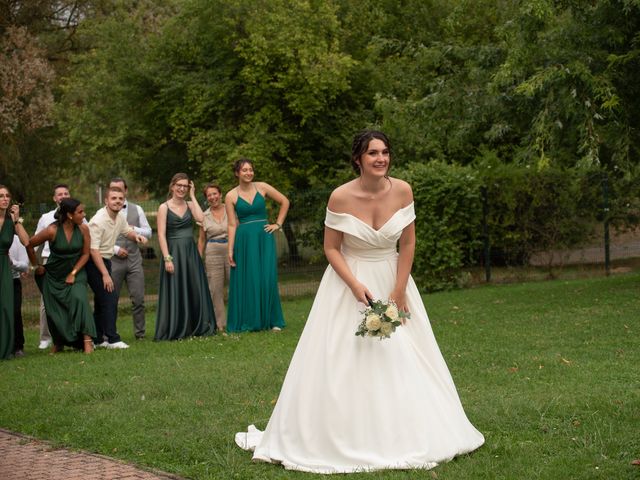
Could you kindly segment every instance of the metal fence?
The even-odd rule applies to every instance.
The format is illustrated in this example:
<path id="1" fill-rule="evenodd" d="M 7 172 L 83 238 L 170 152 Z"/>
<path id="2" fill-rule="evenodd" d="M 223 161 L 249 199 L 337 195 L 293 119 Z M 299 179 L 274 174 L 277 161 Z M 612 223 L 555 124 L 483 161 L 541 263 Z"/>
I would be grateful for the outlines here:
<path id="1" fill-rule="evenodd" d="M 490 280 L 497 282 L 549 277 L 549 272 L 561 269 L 579 269 L 602 274 L 608 273 L 605 265 L 614 273 L 640 267 L 640 229 L 621 232 L 612 231 L 606 235 L 603 225 L 595 225 L 595 235 L 589 243 L 579 248 L 538 252 L 530 257 L 527 265 L 516 267 L 493 262 L 489 271 L 483 259 L 478 259 L 477 264 L 465 268 L 469 273 L 470 283 L 478 283 Z M 275 236 L 279 257 L 279 284 L 281 296 L 287 298 L 313 295 L 318 285 L 326 264 L 322 249 L 322 235 L 324 212 L 328 192 L 309 192 L 293 197 L 291 210 L 283 232 L 277 232 Z M 161 256 L 156 233 L 156 214 L 159 201 L 140 202 L 154 231 L 154 235 L 144 250 L 144 264 L 146 288 L 146 302 L 148 311 L 153 311 L 156 305 Z M 31 275 L 27 275 L 23 280 L 23 316 L 26 322 L 35 323 L 39 315 L 40 294 Z M 23 208 L 26 229 L 33 234 L 39 216 L 53 206 L 41 205 L 35 209 Z M 121 293 L 120 308 L 124 314 L 128 311 L 130 303 L 125 285 Z M 100 206 L 86 206 L 87 216 L 91 217 Z M 194 227 L 194 241 L 198 232 Z M 522 270 L 528 270 L 527 274 L 523 276 Z M 416 235 L 420 242 L 420 231 Z M 530 272 L 538 272 L 537 277 Z M 275 218 L 275 212 L 270 217 Z"/>

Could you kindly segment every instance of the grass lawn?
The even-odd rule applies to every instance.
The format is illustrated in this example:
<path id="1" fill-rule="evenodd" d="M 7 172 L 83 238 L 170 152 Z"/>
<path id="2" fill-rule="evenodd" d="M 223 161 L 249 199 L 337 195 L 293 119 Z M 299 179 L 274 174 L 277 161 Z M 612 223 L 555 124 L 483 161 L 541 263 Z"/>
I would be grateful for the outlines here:
<path id="1" fill-rule="evenodd" d="M 640 479 L 640 469 L 629 465 L 640 453 L 640 275 L 636 273 L 604 278 L 491 286 L 428 295 L 424 298 L 437 339 L 450 368 L 469 419 L 486 436 L 486 444 L 476 452 L 429 471 L 395 471 L 353 475 L 348 478 L 395 479 Z M 284 471 L 280 466 L 251 463 L 249 454 L 236 447 L 232 437 L 252 422 L 264 429 L 312 301 L 308 298 L 283 303 L 288 326 L 280 335 L 269 332 L 173 342 L 133 341 L 130 316 L 121 316 L 118 327 L 132 347 L 125 351 L 100 350 L 89 356 L 71 352 L 53 356 L 37 350 L 36 328 L 27 329 L 27 357 L 0 363 L 0 426 L 69 447 L 89 450 L 195 479 L 254 479 L 309 478 L 321 476 Z M 149 315 L 148 330 L 153 332 L 153 314 Z"/>

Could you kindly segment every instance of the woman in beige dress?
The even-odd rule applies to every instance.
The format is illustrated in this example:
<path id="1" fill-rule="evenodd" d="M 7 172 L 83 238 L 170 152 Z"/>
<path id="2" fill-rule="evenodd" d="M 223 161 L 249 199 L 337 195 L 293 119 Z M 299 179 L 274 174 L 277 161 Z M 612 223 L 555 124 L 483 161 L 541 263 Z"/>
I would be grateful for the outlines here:
<path id="1" fill-rule="evenodd" d="M 229 281 L 230 270 L 227 247 L 228 241 L 228 225 L 225 205 L 221 202 L 222 196 L 221 188 L 217 184 L 210 183 L 205 186 L 204 191 L 209 207 L 204 213 L 204 219 L 201 226 L 198 243 L 199 254 L 204 257 L 209 287 L 214 307 L 218 331 L 224 333 L 226 326 L 226 315 L 224 301 L 224 283 Z"/>

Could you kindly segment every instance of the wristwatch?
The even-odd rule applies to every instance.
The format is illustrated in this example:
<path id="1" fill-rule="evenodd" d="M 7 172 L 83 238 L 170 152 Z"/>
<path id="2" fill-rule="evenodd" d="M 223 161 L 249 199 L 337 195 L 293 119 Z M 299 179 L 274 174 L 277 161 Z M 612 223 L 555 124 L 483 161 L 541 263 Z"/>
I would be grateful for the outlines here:
<path id="1" fill-rule="evenodd" d="M 24 220 L 24 218 L 22 217 L 18 217 L 18 219 L 14 221 L 14 225 L 21 224 L 23 224 Z"/>

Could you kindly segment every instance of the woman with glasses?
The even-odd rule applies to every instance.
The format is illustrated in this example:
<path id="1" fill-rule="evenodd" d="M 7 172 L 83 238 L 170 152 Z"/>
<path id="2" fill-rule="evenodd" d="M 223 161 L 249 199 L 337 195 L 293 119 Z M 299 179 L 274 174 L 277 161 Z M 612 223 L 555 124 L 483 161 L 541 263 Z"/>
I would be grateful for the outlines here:
<path id="1" fill-rule="evenodd" d="M 195 243 L 193 233 L 193 221 L 203 222 L 203 212 L 195 197 L 195 185 L 184 172 L 173 175 L 169 188 L 168 200 L 160 205 L 157 216 L 158 240 L 162 255 L 156 324 L 155 340 L 174 340 L 194 336 L 210 335 L 215 333 L 216 325 L 212 302 L 208 289 L 206 273 Z"/>

